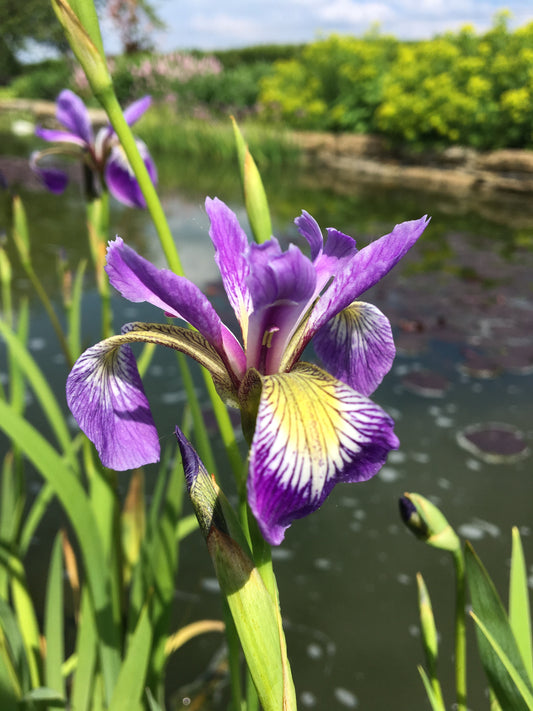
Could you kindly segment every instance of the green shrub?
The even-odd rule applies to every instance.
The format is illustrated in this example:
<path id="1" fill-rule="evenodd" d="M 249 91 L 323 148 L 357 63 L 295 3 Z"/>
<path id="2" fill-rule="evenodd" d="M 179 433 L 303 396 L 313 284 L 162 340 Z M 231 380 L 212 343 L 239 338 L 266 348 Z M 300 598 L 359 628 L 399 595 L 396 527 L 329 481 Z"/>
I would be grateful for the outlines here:
<path id="1" fill-rule="evenodd" d="M 12 96 L 24 98 L 30 98 L 50 100 L 54 100 L 62 89 L 70 85 L 71 69 L 67 62 L 63 60 L 49 60 L 36 65 L 29 65 L 23 68 L 21 74 L 10 84 L 10 92 Z"/>
<path id="2" fill-rule="evenodd" d="M 279 117 L 293 127 L 325 130 L 345 130 L 363 132 L 372 129 L 372 117 L 381 100 L 383 79 L 397 53 L 398 42 L 392 38 L 372 35 L 362 39 L 334 35 L 326 39 L 309 44 L 302 50 L 301 57 L 277 62 L 272 76 L 266 77 L 261 83 L 260 100 L 265 117 Z"/>
<path id="3" fill-rule="evenodd" d="M 432 40 L 401 47 L 396 61 L 385 78 L 383 89 L 383 100 L 376 114 L 376 128 L 395 140 L 423 145 L 458 143 L 484 149 L 512 146 L 522 147 L 532 145 L 533 139 L 533 23 L 513 33 L 508 31 L 504 15 L 499 15 L 490 31 L 477 37 L 472 28 L 466 27 L 456 34 L 449 34 Z"/>

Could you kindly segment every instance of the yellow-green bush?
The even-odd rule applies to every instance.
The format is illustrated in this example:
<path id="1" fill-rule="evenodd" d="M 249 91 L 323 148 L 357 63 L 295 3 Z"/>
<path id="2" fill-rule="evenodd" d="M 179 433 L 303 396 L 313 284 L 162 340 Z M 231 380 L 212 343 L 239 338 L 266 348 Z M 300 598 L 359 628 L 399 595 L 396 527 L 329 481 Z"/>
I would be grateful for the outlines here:
<path id="1" fill-rule="evenodd" d="M 397 61 L 387 74 L 383 88 L 383 100 L 376 112 L 375 129 L 396 139 L 416 143 L 420 145 L 460 143 L 478 148 L 492 148 L 504 146 L 527 146 L 533 143 L 533 23 L 513 33 L 508 30 L 505 15 L 499 15 L 490 31 L 478 37 L 471 28 L 465 28 L 458 33 L 400 48 Z"/>
<path id="2" fill-rule="evenodd" d="M 292 59 L 275 63 L 273 72 L 262 80 L 259 98 L 262 115 L 270 120 L 277 118 L 293 128 L 382 133 L 394 141 L 411 143 L 420 146 L 458 143 L 483 149 L 505 146 L 533 146 L 533 23 L 511 32 L 506 13 L 499 13 L 489 31 L 479 36 L 469 25 L 457 32 L 418 42 L 403 42 L 373 34 L 359 39 L 335 35 L 308 45 Z"/>
<path id="3" fill-rule="evenodd" d="M 274 74 L 262 79 L 259 99 L 264 117 L 278 117 L 294 127 L 328 130 L 348 130 L 363 132 L 371 130 L 374 111 L 381 101 L 382 84 L 386 71 L 396 56 L 398 41 L 392 38 L 370 36 L 362 39 L 333 35 L 326 39 L 314 42 L 303 48 L 300 58 L 276 62 Z"/>

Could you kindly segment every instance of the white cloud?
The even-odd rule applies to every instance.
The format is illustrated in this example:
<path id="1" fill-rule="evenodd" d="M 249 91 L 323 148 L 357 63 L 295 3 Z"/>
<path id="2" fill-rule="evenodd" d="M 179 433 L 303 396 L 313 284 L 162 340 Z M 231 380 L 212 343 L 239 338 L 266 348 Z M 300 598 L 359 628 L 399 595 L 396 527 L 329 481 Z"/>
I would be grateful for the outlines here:
<path id="1" fill-rule="evenodd" d="M 329 22 L 334 22 L 342 24 L 347 23 L 353 26 L 366 26 L 375 22 L 384 22 L 393 18 L 395 13 L 387 4 L 379 2 L 358 3 L 351 0 L 335 0 L 326 4 L 321 4 L 317 9 L 317 15 L 318 19 Z"/>

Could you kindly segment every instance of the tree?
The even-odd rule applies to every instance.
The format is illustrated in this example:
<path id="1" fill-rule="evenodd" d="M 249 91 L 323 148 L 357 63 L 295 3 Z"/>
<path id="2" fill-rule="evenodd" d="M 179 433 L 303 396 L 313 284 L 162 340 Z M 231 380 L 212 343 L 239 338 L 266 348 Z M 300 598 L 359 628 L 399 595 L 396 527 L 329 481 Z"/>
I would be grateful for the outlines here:
<path id="1" fill-rule="evenodd" d="M 156 11 L 147 0 L 108 0 L 106 8 L 107 13 L 115 25 L 120 35 L 124 53 L 128 54 L 152 48 L 150 33 L 157 29 L 162 29 L 166 26 L 157 15 Z"/>

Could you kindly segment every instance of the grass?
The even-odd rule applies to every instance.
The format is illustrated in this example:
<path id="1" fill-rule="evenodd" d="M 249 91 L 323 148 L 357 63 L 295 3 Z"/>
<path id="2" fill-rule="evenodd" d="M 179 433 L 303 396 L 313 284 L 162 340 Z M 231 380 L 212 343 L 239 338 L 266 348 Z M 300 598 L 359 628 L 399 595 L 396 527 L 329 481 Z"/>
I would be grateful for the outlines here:
<path id="1" fill-rule="evenodd" d="M 149 110 L 135 127 L 135 133 L 146 142 L 155 157 L 159 153 L 172 153 L 176 155 L 200 158 L 207 158 L 218 163 L 235 160 L 235 140 L 230 120 L 195 118 L 184 116 L 172 110 L 170 106 L 156 105 Z M 267 168 L 297 164 L 301 152 L 292 139 L 290 132 L 278 127 L 269 127 L 248 119 L 241 127 L 246 140 L 255 159 L 260 167 Z"/>

